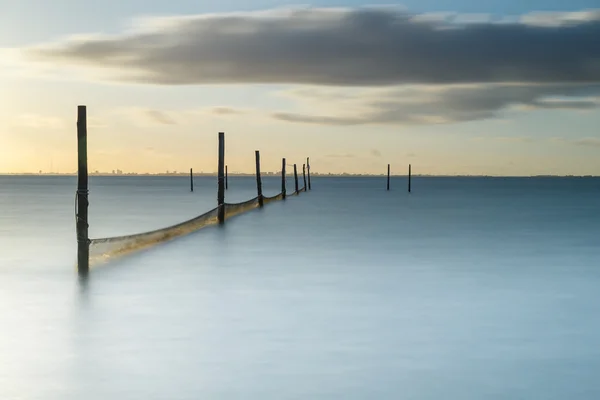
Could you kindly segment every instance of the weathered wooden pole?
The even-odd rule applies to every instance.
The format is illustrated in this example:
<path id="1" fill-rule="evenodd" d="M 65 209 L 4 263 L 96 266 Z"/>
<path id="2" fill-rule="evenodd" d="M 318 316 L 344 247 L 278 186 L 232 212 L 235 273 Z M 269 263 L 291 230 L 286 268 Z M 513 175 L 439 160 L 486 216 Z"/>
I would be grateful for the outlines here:
<path id="1" fill-rule="evenodd" d="M 408 191 L 410 194 L 411 190 L 411 164 L 409 164 L 408 177 Z"/>
<path id="2" fill-rule="evenodd" d="M 387 169 L 387 191 L 391 190 L 390 189 L 390 164 L 388 164 Z"/>
<path id="3" fill-rule="evenodd" d="M 87 152 L 87 129 L 86 106 L 79 105 L 78 108 L 77 131 L 78 155 L 78 182 L 76 195 L 77 199 L 76 221 L 76 225 L 78 249 L 78 271 L 79 275 L 84 277 L 88 275 L 89 271 L 89 247 L 90 243 L 88 235 L 88 208 L 89 204 L 88 199 L 88 175 Z"/>
<path id="4" fill-rule="evenodd" d="M 284 157 L 282 160 L 282 185 L 281 187 L 282 197 L 285 201 L 286 197 L 286 160 Z"/>
<path id="5" fill-rule="evenodd" d="M 261 174 L 260 167 L 260 155 L 259 150 L 255 151 L 256 172 L 257 192 L 258 198 L 258 202 L 260 207 L 263 207 L 264 204 L 262 190 Z"/>
<path id="6" fill-rule="evenodd" d="M 218 136 L 219 141 L 218 148 L 218 196 L 217 200 L 218 206 L 218 223 L 223 224 L 225 219 L 224 192 L 224 164 L 225 152 L 224 133 L 220 132 Z"/>
<path id="7" fill-rule="evenodd" d="M 228 167 L 229 166 L 225 165 L 225 190 L 228 190 Z"/>
<path id="8" fill-rule="evenodd" d="M 308 190 L 311 190 L 311 184 L 310 169 L 310 165 L 309 158 L 307 158 L 307 163 L 306 163 L 308 178 Z"/>
<path id="9" fill-rule="evenodd" d="M 307 191 L 307 181 L 306 170 L 306 166 L 307 165 L 303 164 L 303 177 L 304 187 L 304 191 Z"/>
<path id="10" fill-rule="evenodd" d="M 195 191 L 194 190 L 193 174 L 193 170 L 194 169 L 190 168 L 190 184 L 191 192 Z"/>
<path id="11" fill-rule="evenodd" d="M 298 165 L 294 164 L 294 170 L 295 188 L 295 193 L 298 193 L 299 191 L 298 179 L 297 170 L 297 166 Z"/>

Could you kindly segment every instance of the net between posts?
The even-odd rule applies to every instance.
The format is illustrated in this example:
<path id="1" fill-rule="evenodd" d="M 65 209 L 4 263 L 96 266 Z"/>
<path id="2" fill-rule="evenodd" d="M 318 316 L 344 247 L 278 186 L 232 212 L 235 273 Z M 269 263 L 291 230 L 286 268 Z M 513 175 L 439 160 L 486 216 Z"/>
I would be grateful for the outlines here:
<path id="1" fill-rule="evenodd" d="M 113 237 L 94 239 L 90 239 L 90 262 L 94 265 L 103 262 L 151 247 L 158 244 L 189 234 L 205 227 L 218 224 L 218 207 L 199 216 L 181 223 L 164 228 L 143 233 Z M 259 199 L 256 197 L 247 201 L 239 203 L 225 203 L 225 220 L 259 207 Z M 272 197 L 263 196 L 263 204 L 265 205 L 275 201 L 284 200 L 283 193 L 280 193 Z M 295 192 L 290 195 L 296 195 L 299 193 Z M 303 187 L 299 192 L 304 191 Z"/>
<path id="2" fill-rule="evenodd" d="M 238 203 L 224 203 L 225 211 L 225 220 L 239 214 L 243 213 L 258 207 L 259 206 L 258 197 L 252 199 L 244 202 Z"/>
<path id="3" fill-rule="evenodd" d="M 96 263 L 144 249 L 163 242 L 188 234 L 210 225 L 214 225 L 218 223 L 218 207 L 199 216 L 184 222 L 164 228 L 148 232 L 130 235 L 106 238 L 94 239 L 90 239 L 90 262 Z"/>
<path id="4" fill-rule="evenodd" d="M 275 201 L 283 200 L 283 193 L 279 193 L 278 195 L 271 197 L 263 196 L 263 204 L 265 205 Z"/>

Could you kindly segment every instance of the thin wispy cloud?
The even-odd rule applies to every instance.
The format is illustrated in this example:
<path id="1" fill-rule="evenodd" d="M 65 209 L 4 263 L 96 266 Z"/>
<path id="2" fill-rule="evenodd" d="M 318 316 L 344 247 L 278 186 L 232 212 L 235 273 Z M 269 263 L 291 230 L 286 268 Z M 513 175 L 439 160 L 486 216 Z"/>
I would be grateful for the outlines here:
<path id="1" fill-rule="evenodd" d="M 534 138 L 527 136 L 478 136 L 473 138 L 474 141 L 495 141 L 509 143 L 532 143 L 536 141 Z"/>
<path id="2" fill-rule="evenodd" d="M 19 115 L 12 119 L 11 124 L 14 127 L 34 129 L 58 130 L 65 128 L 65 122 L 60 118 L 36 114 L 32 114 L 28 113 Z"/>
<path id="3" fill-rule="evenodd" d="M 324 156 L 325 158 L 336 159 L 342 159 L 355 158 L 358 156 L 355 154 L 329 154 Z"/>
<path id="4" fill-rule="evenodd" d="M 229 107 L 214 107 L 207 110 L 205 110 L 215 115 L 235 115 L 242 114 L 245 112 L 242 110 Z"/>
<path id="5" fill-rule="evenodd" d="M 194 124 L 202 121 L 203 118 L 234 118 L 249 112 L 244 109 L 236 109 L 225 107 L 210 107 L 190 109 L 160 110 L 156 109 L 137 107 L 129 107 L 113 110 L 111 114 L 121 116 L 138 126 L 169 125 L 179 125 Z M 255 116 L 261 115 L 256 109 L 254 112 Z"/>
<path id="6" fill-rule="evenodd" d="M 572 140 L 566 142 L 577 146 L 594 147 L 600 147 L 600 138 L 588 137 L 590 138 L 584 138 Z"/>
<path id="7" fill-rule="evenodd" d="M 149 119 L 154 121 L 160 124 L 167 125 L 176 125 L 177 123 L 174 119 L 164 112 L 157 110 L 145 110 L 146 115 Z"/>

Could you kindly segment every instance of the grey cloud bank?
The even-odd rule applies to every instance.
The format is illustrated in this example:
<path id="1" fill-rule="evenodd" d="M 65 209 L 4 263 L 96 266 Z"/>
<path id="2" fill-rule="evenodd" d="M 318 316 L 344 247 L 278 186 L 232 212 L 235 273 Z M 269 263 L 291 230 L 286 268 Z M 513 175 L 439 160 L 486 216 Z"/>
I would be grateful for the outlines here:
<path id="1" fill-rule="evenodd" d="M 335 90 L 324 91 L 317 88 L 291 91 L 289 96 L 295 98 L 301 103 L 313 104 L 315 109 L 327 111 L 323 114 L 273 113 L 272 117 L 279 120 L 291 122 L 333 125 L 413 125 L 455 123 L 497 117 L 501 111 L 510 109 L 527 111 L 548 109 L 553 110 L 587 110 L 600 107 L 600 98 L 590 94 L 600 94 L 600 85 L 566 84 L 468 84 L 466 85 L 453 85 L 402 87 L 379 89 L 368 89 L 351 93 L 347 90 L 339 89 L 341 93 L 337 95 Z"/>
<path id="2" fill-rule="evenodd" d="M 237 84 L 285 84 L 301 86 L 286 93 L 300 108 L 284 112 L 233 109 L 225 106 L 206 111 L 213 115 L 227 118 L 255 113 L 286 122 L 328 125 L 413 125 L 451 123 L 494 118 L 505 110 L 587 110 L 600 108 L 600 10 L 560 13 L 532 13 L 513 19 L 494 19 L 485 15 L 469 16 L 457 14 L 413 14 L 394 8 L 281 9 L 256 12 L 148 18 L 140 21 L 133 29 L 117 35 L 86 35 L 21 49 L 27 60 L 47 65 L 82 68 L 94 79 L 156 85 Z M 156 110 L 144 116 L 159 124 L 175 124 L 178 118 Z"/>
<path id="3" fill-rule="evenodd" d="M 298 84 L 344 86 L 382 86 L 412 84 L 499 83 L 587 83 L 600 81 L 600 12 L 593 10 L 574 13 L 552 14 L 535 13 L 523 16 L 515 22 L 499 22 L 485 21 L 480 17 L 469 23 L 455 22 L 469 19 L 455 16 L 431 17 L 388 8 L 324 9 L 306 9 L 155 18 L 146 21 L 135 30 L 112 36 L 98 35 L 76 37 L 24 49 L 24 54 L 31 60 L 99 69 L 110 72 L 110 79 L 144 83 L 172 85 L 229 83 Z"/>

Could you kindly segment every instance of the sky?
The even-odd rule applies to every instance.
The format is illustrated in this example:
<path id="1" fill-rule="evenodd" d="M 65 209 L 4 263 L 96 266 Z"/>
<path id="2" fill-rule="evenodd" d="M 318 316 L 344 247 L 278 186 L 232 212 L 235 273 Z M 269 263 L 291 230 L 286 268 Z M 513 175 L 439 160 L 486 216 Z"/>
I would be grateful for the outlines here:
<path id="1" fill-rule="evenodd" d="M 301 4 L 272 0 L 223 2 L 180 0 L 107 0 L 100 2 L 65 0 L 0 0 L 0 173 L 45 172 L 69 173 L 76 171 L 76 106 L 87 105 L 89 170 L 160 173 L 166 171 L 216 171 L 218 132 L 225 132 L 228 171 L 253 172 L 255 150 L 261 150 L 262 171 L 278 171 L 282 157 L 301 165 L 310 156 L 312 171 L 323 173 L 385 173 L 389 162 L 394 173 L 405 174 L 409 162 L 416 174 L 531 175 L 600 175 L 600 36 L 600 11 L 597 0 L 543 1 L 410 0 L 403 3 L 379 2 L 376 6 L 355 1 L 323 1 Z"/>

